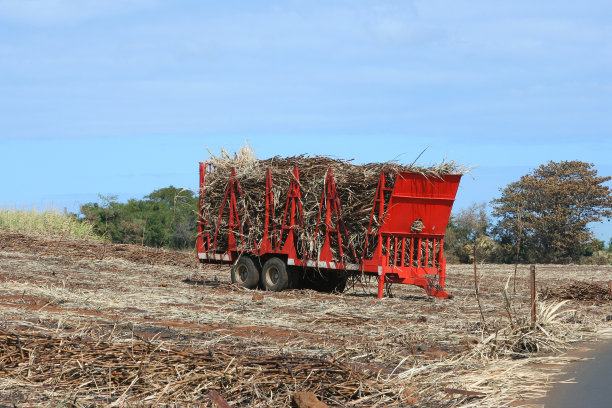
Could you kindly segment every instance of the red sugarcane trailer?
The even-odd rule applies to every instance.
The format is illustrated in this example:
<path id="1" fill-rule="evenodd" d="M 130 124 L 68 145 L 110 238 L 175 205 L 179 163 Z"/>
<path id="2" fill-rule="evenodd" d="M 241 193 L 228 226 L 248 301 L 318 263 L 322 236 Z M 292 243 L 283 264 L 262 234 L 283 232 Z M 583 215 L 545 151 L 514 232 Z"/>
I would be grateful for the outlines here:
<path id="1" fill-rule="evenodd" d="M 351 273 L 373 275 L 378 278 L 378 298 L 382 298 L 385 283 L 412 284 L 423 288 L 430 295 L 442 298 L 450 297 L 445 289 L 446 261 L 443 255 L 444 235 L 461 177 L 457 174 L 433 175 L 405 172 L 381 172 L 375 197 L 371 197 L 372 207 L 362 255 L 358 258 L 350 241 L 342 216 L 341 204 L 332 168 L 327 171 L 321 195 L 317 224 L 314 236 L 324 243 L 315 256 L 309 255 L 299 237 L 299 230 L 304 228 L 299 169 L 294 168 L 279 226 L 274 221 L 273 179 L 269 168 L 266 173 L 265 206 L 263 237 L 259 242 L 247 239 L 244 229 L 249 227 L 244 211 L 239 204 L 242 191 L 234 169 L 229 176 L 219 214 L 215 214 L 217 227 L 213 232 L 207 227 L 214 224 L 204 214 L 207 172 L 215 171 L 210 164 L 200 162 L 200 213 L 197 241 L 197 255 L 200 262 L 232 264 L 232 281 L 248 288 L 262 287 L 267 290 L 278 291 L 299 286 L 300 277 L 306 274 L 331 277 L 332 289 L 343 290 L 347 275 Z M 221 239 L 219 227 L 224 216 L 228 230 L 226 239 Z"/>

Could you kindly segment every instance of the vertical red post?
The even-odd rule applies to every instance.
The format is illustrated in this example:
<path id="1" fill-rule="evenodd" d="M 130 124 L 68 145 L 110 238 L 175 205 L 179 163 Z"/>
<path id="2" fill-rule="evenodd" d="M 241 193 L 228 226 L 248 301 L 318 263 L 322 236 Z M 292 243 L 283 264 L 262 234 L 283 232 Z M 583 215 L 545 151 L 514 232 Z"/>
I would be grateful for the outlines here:
<path id="1" fill-rule="evenodd" d="M 272 250 L 276 246 L 274 234 L 270 235 L 270 223 L 273 222 L 274 213 L 273 200 L 272 189 L 271 172 L 269 167 L 266 172 L 266 184 L 265 203 L 264 226 L 264 233 L 260 247 L 260 252 L 264 253 Z"/>
<path id="2" fill-rule="evenodd" d="M 384 172 L 381 173 L 379 180 L 379 199 L 378 197 L 379 205 L 379 225 L 383 225 L 382 224 L 384 213 L 384 208 L 385 204 L 384 199 L 384 191 L 386 182 Z M 378 256 L 382 256 L 382 252 L 383 238 L 378 231 L 379 238 L 376 253 Z"/>
<path id="3" fill-rule="evenodd" d="M 236 207 L 236 203 L 234 187 L 234 170 L 232 170 L 231 182 L 230 187 L 230 192 L 229 201 L 230 199 L 229 208 L 229 215 L 228 226 L 229 230 L 228 235 L 228 250 L 236 250 L 236 243 L 234 231 L 234 228 L 236 225 L 235 219 L 236 215 L 235 209 Z"/>
<path id="4" fill-rule="evenodd" d="M 334 197 L 333 204 L 334 209 L 336 218 L 335 223 L 339 255 L 339 260 L 343 262 L 344 254 L 342 244 L 342 237 L 340 227 L 340 219 L 339 221 L 340 214 L 339 201 L 337 197 Z M 335 187 L 334 190 L 335 192 Z"/>
<path id="5" fill-rule="evenodd" d="M 202 235 L 204 229 L 204 225 L 205 221 L 203 217 L 203 203 L 204 197 L 205 175 L 205 165 L 202 161 L 199 164 L 199 205 L 198 212 L 199 210 L 198 229 L 198 239 L 201 243 L 201 248 L 207 251 L 209 243 L 205 241 Z"/>
<path id="6" fill-rule="evenodd" d="M 381 299 L 382 298 L 383 298 L 384 285 L 385 277 L 384 272 L 381 272 L 378 277 L 378 289 L 377 298 Z"/>
<path id="7" fill-rule="evenodd" d="M 441 288 L 444 288 L 445 284 L 445 278 L 446 262 L 444 258 L 442 258 L 440 259 L 439 268 L 439 284 Z"/>
<path id="8" fill-rule="evenodd" d="M 441 273 L 444 272 L 445 272 L 445 265 L 443 265 L 443 250 L 444 240 L 442 237 L 440 240 L 439 238 L 439 242 L 438 261 L 439 266 L 440 264 Z"/>
<path id="9" fill-rule="evenodd" d="M 216 249 L 216 244 L 223 213 L 227 202 L 228 195 L 230 191 L 232 183 L 232 180 L 234 172 L 232 170 L 232 175 L 230 175 L 230 179 L 228 182 L 221 207 L 217 222 L 214 236 L 212 245 L 213 249 Z"/>

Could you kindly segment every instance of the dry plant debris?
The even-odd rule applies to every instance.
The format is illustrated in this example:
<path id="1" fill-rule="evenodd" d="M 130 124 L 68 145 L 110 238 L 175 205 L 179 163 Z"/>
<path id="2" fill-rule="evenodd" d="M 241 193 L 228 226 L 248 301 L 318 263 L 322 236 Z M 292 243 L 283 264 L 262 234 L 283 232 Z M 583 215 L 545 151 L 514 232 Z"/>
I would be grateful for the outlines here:
<path id="1" fill-rule="evenodd" d="M 69 238 L 63 239 L 49 239 L 48 237 L 27 235 L 19 233 L 0 233 L 0 251 L 20 250 L 25 251 L 33 251 L 47 255 L 52 255 L 68 257 L 76 257 L 82 259 L 91 259 L 100 260 L 106 258 L 124 259 L 129 261 L 154 265 L 173 265 L 187 267 L 196 267 L 198 263 L 195 252 L 183 251 L 173 251 L 160 248 L 154 248 L 131 244 L 121 244 L 79 240 Z"/>
<path id="2" fill-rule="evenodd" d="M 585 301 L 598 302 L 608 302 L 612 301 L 612 290 L 608 287 L 596 283 L 580 281 L 572 281 L 561 286 L 553 288 L 545 288 L 542 292 L 543 297 L 546 299 L 561 299 Z"/>
<path id="3" fill-rule="evenodd" d="M 599 339 L 612 328 L 605 320 L 610 308 L 588 302 L 547 300 L 538 307 L 538 328 L 529 329 L 528 266 L 519 266 L 517 294 L 509 294 L 508 313 L 502 292 L 514 265 L 481 265 L 480 295 L 488 332 L 483 327 L 474 295 L 472 266 L 448 265 L 447 286 L 456 297 L 444 301 L 427 297 L 420 289 L 405 285 L 394 287 L 394 298 L 375 299 L 376 282 L 362 281 L 340 296 L 303 289 L 277 293 L 247 290 L 230 284 L 229 267 L 164 265 L 161 257 L 149 262 L 147 248 L 133 262 L 120 257 L 125 251 L 109 243 L 105 257 L 100 257 L 103 247 L 80 246 L 77 242 L 23 237 L 19 239 L 0 234 L 0 330 L 0 404 L 48 408 L 62 406 L 94 407 L 103 406 L 213 406 L 208 397 L 215 391 L 232 406 L 246 406 L 254 398 L 258 407 L 287 407 L 296 392 L 311 391 L 328 406 L 367 407 L 378 406 L 409 407 L 505 406 L 542 395 L 569 358 L 557 352 L 578 342 Z M 573 280 L 602 282 L 610 279 L 611 266 L 537 266 L 539 286 L 559 287 Z M 302 369 L 315 371 L 307 381 Z M 297 381 L 292 383 L 290 369 Z"/>
<path id="4" fill-rule="evenodd" d="M 308 390 L 331 402 L 347 402 L 372 395 L 383 397 L 392 391 L 384 391 L 384 383 L 371 374 L 357 371 L 341 363 L 319 358 L 281 354 L 260 356 L 241 352 L 238 347 L 217 347 L 202 351 L 172 347 L 160 342 L 137 340 L 119 343 L 111 343 L 102 339 L 45 335 L 26 331 L 19 332 L 0 330 L 0 374 L 16 383 L 35 384 L 51 393 L 79 391 L 78 396 L 83 398 L 92 393 L 101 398 L 90 401 L 96 403 L 119 403 L 126 397 L 143 402 L 168 403 L 204 401 L 211 391 L 217 391 L 231 404 L 236 406 L 269 404 L 273 400 L 275 405 L 289 405 L 294 389 Z"/>
<path id="5" fill-rule="evenodd" d="M 257 159 L 248 145 L 232 155 L 223 150 L 219 156 L 212 155 L 204 161 L 213 165 L 214 170 L 206 175 L 206 186 L 203 191 L 204 199 L 203 211 L 204 217 L 209 223 L 207 231 L 214 237 L 227 185 L 232 169 L 235 169 L 242 193 L 238 204 L 239 208 L 244 214 L 244 237 L 246 242 L 260 242 L 263 236 L 265 205 L 265 177 L 268 167 L 272 172 L 275 215 L 274 220 L 277 226 L 281 225 L 293 169 L 298 166 L 302 199 L 304 228 L 300 230 L 300 242 L 310 259 L 316 259 L 323 243 L 314 239 L 321 196 L 327 171 L 333 169 L 342 209 L 342 217 L 348 232 L 349 240 L 356 252 L 356 256 L 360 259 L 364 246 L 366 233 L 381 171 L 387 174 L 387 188 L 392 186 L 398 171 L 417 173 L 433 178 L 445 174 L 463 174 L 469 170 L 449 160 L 433 166 L 403 165 L 393 162 L 356 165 L 347 160 L 336 159 L 324 156 L 313 156 L 275 157 L 263 160 Z M 226 215 L 219 224 L 220 238 L 226 239 L 228 228 Z M 356 262 L 347 247 L 344 253 L 350 262 Z M 224 249 L 225 240 L 217 244 L 217 249 Z"/>

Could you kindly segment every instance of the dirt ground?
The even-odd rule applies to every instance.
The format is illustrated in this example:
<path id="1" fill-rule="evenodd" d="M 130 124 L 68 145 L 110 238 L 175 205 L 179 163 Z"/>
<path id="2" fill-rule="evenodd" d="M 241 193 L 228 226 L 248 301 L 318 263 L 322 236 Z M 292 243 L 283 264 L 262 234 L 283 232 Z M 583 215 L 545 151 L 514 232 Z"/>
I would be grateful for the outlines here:
<path id="1" fill-rule="evenodd" d="M 340 295 L 298 289 L 277 293 L 247 290 L 230 284 L 229 266 L 199 265 L 193 253 L 166 251 L 135 246 L 37 238 L 15 234 L 0 234 L 0 406 L 213 406 L 212 390 L 232 406 L 289 406 L 296 391 L 312 391 L 329 406 L 520 406 L 545 393 L 555 375 L 572 359 L 563 353 L 570 346 L 608 336 L 612 328 L 612 302 L 544 301 L 550 316 L 542 325 L 541 339 L 527 339 L 529 308 L 528 266 L 519 264 L 515 294 L 510 280 L 507 304 L 502 292 L 514 265 L 478 265 L 481 308 L 475 298 L 473 265 L 448 265 L 446 287 L 455 297 L 450 300 L 430 299 L 420 287 L 393 285 L 390 298 L 376 299 L 376 280 L 358 283 Z M 538 290 L 557 287 L 575 280 L 607 285 L 612 276 L 611 266 L 537 265 Z"/>

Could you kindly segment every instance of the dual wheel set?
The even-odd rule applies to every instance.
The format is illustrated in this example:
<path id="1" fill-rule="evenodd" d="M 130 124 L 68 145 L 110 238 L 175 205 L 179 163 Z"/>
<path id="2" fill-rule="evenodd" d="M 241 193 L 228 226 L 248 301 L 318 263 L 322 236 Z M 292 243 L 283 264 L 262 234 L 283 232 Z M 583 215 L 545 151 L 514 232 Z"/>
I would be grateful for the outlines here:
<path id="1" fill-rule="evenodd" d="M 260 288 L 269 291 L 279 292 L 288 289 L 299 289 L 306 288 L 326 292 L 343 292 L 346 286 L 347 276 L 336 271 L 325 271 L 288 266 L 284 260 L 278 257 L 271 257 L 264 260 L 259 257 L 242 255 L 231 268 L 231 282 L 250 289 Z"/>

